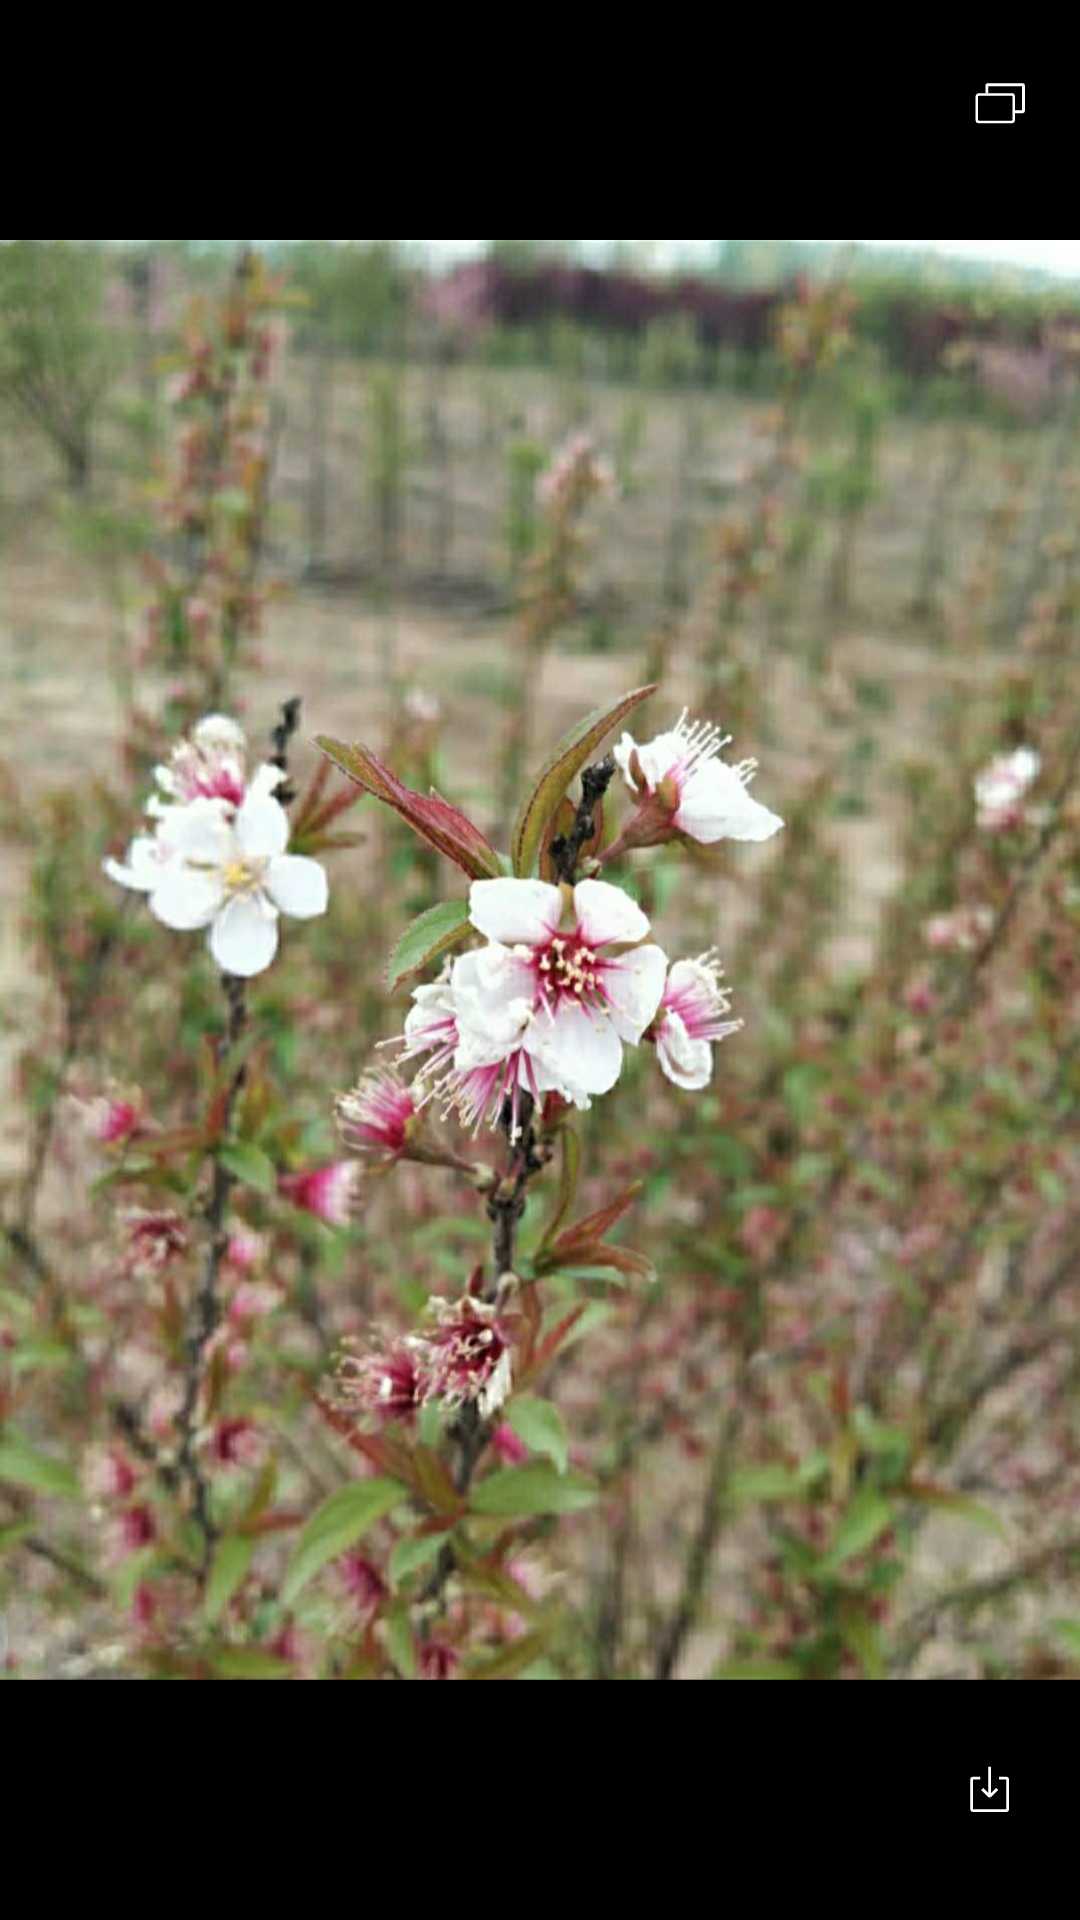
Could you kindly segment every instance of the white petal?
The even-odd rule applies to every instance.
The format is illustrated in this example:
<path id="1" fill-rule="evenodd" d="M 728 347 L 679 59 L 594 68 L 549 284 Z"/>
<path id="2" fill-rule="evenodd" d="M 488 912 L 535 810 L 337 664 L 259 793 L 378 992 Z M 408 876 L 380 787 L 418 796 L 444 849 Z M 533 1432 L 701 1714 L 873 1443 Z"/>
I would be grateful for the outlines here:
<path id="1" fill-rule="evenodd" d="M 491 1064 L 518 1048 L 531 1016 L 534 998 L 532 969 L 507 949 L 494 944 L 463 956 L 455 963 L 452 975 L 452 996 L 459 1032 L 459 1047 L 454 1063 L 463 1068 Z"/>
<path id="2" fill-rule="evenodd" d="M 284 854 L 289 840 L 289 821 L 284 809 L 272 797 L 258 791 L 249 791 L 237 813 L 234 824 L 237 841 L 243 856 L 254 858 L 272 857 Z"/>
<path id="3" fill-rule="evenodd" d="M 289 916 L 301 919 L 318 917 L 326 912 L 328 904 L 328 882 L 324 869 L 314 860 L 300 856 L 281 855 L 271 860 L 265 875 L 265 887 L 275 905 Z"/>
<path id="4" fill-rule="evenodd" d="M 656 737 L 644 746 L 638 747 L 638 758 L 650 791 L 654 791 L 686 755 L 686 740 L 678 730 L 671 730 Z"/>
<path id="5" fill-rule="evenodd" d="M 245 800 L 253 796 L 260 798 L 273 797 L 286 778 L 286 774 L 280 769 L 268 763 L 260 766 L 248 784 Z"/>
<path id="6" fill-rule="evenodd" d="M 601 1094 L 610 1090 L 618 1079 L 622 1063 L 622 1045 L 613 1023 L 602 1013 L 588 1012 L 575 1002 L 564 999 L 550 1024 L 541 1017 L 534 1022 L 529 1037 L 529 1050 L 563 1083 L 589 1094 Z"/>
<path id="7" fill-rule="evenodd" d="M 703 844 L 711 844 L 726 838 L 749 842 L 767 841 L 784 826 L 784 821 L 753 799 L 737 771 L 720 759 L 713 759 L 697 767 L 686 781 L 674 822 L 678 828 Z"/>
<path id="8" fill-rule="evenodd" d="M 207 715 L 195 728 L 192 737 L 195 743 L 203 748 L 224 750 L 242 754 L 246 752 L 246 735 L 237 722 L 230 717 L 217 714 Z"/>
<path id="9" fill-rule="evenodd" d="M 631 793 L 636 794 L 638 790 L 631 771 L 630 762 L 638 748 L 633 736 L 627 732 L 613 749 L 613 757 Z"/>
<path id="10" fill-rule="evenodd" d="M 185 860 L 209 867 L 222 867 L 235 857 L 236 845 L 232 828 L 225 816 L 225 804 L 218 799 L 200 798 L 185 806 L 167 809 L 161 817 L 158 837 Z"/>
<path id="11" fill-rule="evenodd" d="M 103 863 L 106 874 L 120 885 L 137 891 L 151 892 L 158 886 L 163 874 L 164 862 L 156 840 L 148 836 L 139 836 L 130 845 L 125 866 L 109 858 Z"/>
<path id="12" fill-rule="evenodd" d="M 245 894 L 231 899 L 214 921 L 209 944 L 213 957 L 223 972 L 242 978 L 249 978 L 266 970 L 274 959 L 279 941 L 278 919 L 275 908 L 260 894 Z"/>
<path id="13" fill-rule="evenodd" d="M 680 1016 L 676 1013 L 667 1013 L 657 1038 L 658 1059 L 665 1074 L 674 1084 L 684 1090 L 699 1091 L 705 1088 L 711 1080 L 713 1063 L 712 1049 L 707 1041 L 691 1039 Z"/>
<path id="14" fill-rule="evenodd" d="M 584 880 L 574 888 L 574 901 L 580 934 L 591 948 L 613 943 L 634 943 L 643 939 L 651 928 L 646 916 L 622 889 L 602 881 Z"/>
<path id="15" fill-rule="evenodd" d="M 654 1019 L 664 994 L 667 977 L 667 957 L 657 945 L 650 945 L 636 949 L 605 965 L 602 971 L 603 988 L 609 1004 L 611 1019 L 622 1040 L 636 1045 Z"/>
<path id="16" fill-rule="evenodd" d="M 489 939 L 509 945 L 523 944 L 533 947 L 546 944 L 558 929 L 562 915 L 563 899 L 559 888 L 538 880 L 505 878 L 473 883 L 470 892 L 470 918 L 474 927 Z"/>
<path id="17" fill-rule="evenodd" d="M 160 876 L 149 902 L 153 915 L 165 925 L 175 930 L 188 931 L 206 927 L 220 910 L 224 899 L 224 889 L 218 873 L 197 871 L 178 861 L 170 864 Z"/>

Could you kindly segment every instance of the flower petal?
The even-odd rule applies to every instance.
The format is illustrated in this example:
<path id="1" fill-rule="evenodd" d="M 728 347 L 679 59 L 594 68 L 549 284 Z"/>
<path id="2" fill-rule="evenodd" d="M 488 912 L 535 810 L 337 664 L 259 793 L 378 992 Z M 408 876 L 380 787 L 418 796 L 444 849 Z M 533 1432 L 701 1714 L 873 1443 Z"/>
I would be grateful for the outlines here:
<path id="1" fill-rule="evenodd" d="M 315 860 L 301 856 L 280 855 L 271 860 L 265 875 L 265 888 L 275 905 L 287 915 L 300 919 L 309 919 L 325 914 L 328 904 L 328 883 L 325 871 Z"/>
<path id="2" fill-rule="evenodd" d="M 249 792 L 236 815 L 234 827 L 239 848 L 245 857 L 258 858 L 272 857 L 284 854 L 289 840 L 289 825 L 288 816 L 278 802 L 263 792 L 254 790 Z"/>
<path id="3" fill-rule="evenodd" d="M 637 1044 L 654 1019 L 664 994 L 667 977 L 667 958 L 659 946 L 651 945 L 638 948 L 602 966 L 602 981 L 611 1019 L 621 1039 L 630 1044 Z"/>
<path id="4" fill-rule="evenodd" d="M 528 1048 L 562 1084 L 590 1094 L 605 1094 L 615 1085 L 622 1067 L 622 1044 L 612 1021 L 604 1014 L 587 1011 L 574 1001 L 563 999 L 552 1021 L 536 1018 L 530 1031 Z"/>
<path id="5" fill-rule="evenodd" d="M 474 882 L 470 891 L 470 918 L 473 926 L 488 939 L 508 945 L 523 944 L 533 947 L 546 944 L 558 929 L 562 915 L 563 898 L 559 888 L 538 880 L 504 878 Z"/>
<path id="6" fill-rule="evenodd" d="M 158 837 L 185 860 L 207 867 L 225 866 L 235 856 L 235 842 L 231 825 L 226 817 L 226 805 L 221 800 L 201 797 L 185 805 L 168 808 L 159 817 Z"/>
<path id="7" fill-rule="evenodd" d="M 214 959 L 223 972 L 241 978 L 249 978 L 266 970 L 275 958 L 279 939 L 278 913 L 264 896 L 250 893 L 235 897 L 229 901 L 214 921 L 209 944 Z"/>
<path id="8" fill-rule="evenodd" d="M 723 838 L 753 843 L 768 840 L 784 826 L 784 821 L 753 799 L 738 772 L 720 759 L 712 759 L 698 766 L 686 780 L 674 822 L 677 828 L 703 844 L 713 844 Z"/>
<path id="9" fill-rule="evenodd" d="M 612 943 L 635 943 L 645 938 L 651 928 L 647 917 L 622 889 L 602 881 L 584 880 L 574 888 L 574 901 L 580 934 L 590 946 L 597 947 Z"/>
<path id="10" fill-rule="evenodd" d="M 179 861 L 170 864 L 160 876 L 149 902 L 151 911 L 158 920 L 174 930 L 188 931 L 206 927 L 220 910 L 224 899 L 224 888 L 217 872 L 203 872 L 189 867 Z"/>
<path id="11" fill-rule="evenodd" d="M 708 1085 L 712 1077 L 713 1059 L 712 1049 L 707 1041 L 691 1038 L 682 1019 L 677 1013 L 669 1012 L 665 1017 L 657 1037 L 657 1053 L 662 1070 L 672 1083 L 686 1091 L 700 1091 Z"/>
<path id="12" fill-rule="evenodd" d="M 103 864 L 105 874 L 119 884 L 135 891 L 152 892 L 162 880 L 165 862 L 157 841 L 149 836 L 139 836 L 130 844 L 125 865 L 108 858 Z"/>

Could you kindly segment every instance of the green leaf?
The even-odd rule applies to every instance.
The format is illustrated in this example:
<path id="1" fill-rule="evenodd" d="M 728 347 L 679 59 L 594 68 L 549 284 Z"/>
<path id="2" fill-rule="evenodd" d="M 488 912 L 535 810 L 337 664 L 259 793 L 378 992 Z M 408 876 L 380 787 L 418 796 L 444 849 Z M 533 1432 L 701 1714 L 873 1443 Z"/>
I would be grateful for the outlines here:
<path id="1" fill-rule="evenodd" d="M 751 1658 L 724 1663 L 713 1672 L 713 1680 L 744 1681 L 785 1681 L 798 1680 L 801 1674 L 795 1663 L 767 1659 L 755 1660 Z"/>
<path id="2" fill-rule="evenodd" d="M 331 1496 L 317 1511 L 304 1529 L 287 1572 L 281 1596 L 284 1606 L 291 1607 L 305 1587 L 328 1563 L 347 1551 L 380 1519 L 402 1500 L 406 1491 L 398 1481 L 376 1478 L 351 1484 Z"/>
<path id="3" fill-rule="evenodd" d="M 290 1663 L 277 1657 L 256 1649 L 235 1649 L 215 1655 L 210 1664 L 213 1670 L 221 1679 L 243 1681 L 267 1681 L 292 1679 L 294 1671 Z"/>
<path id="4" fill-rule="evenodd" d="M 391 1584 L 395 1589 L 413 1573 L 425 1567 L 438 1558 L 447 1540 L 447 1534 L 433 1534 L 398 1541 L 390 1557 L 389 1568 Z"/>
<path id="5" fill-rule="evenodd" d="M 255 1541 L 251 1536 L 233 1535 L 223 1539 L 216 1548 L 208 1580 L 204 1611 L 206 1622 L 212 1626 L 218 1621 L 246 1577 L 254 1554 Z"/>
<path id="6" fill-rule="evenodd" d="M 468 1678 L 473 1681 L 509 1680 L 523 1677 L 526 1670 L 536 1665 L 543 1654 L 550 1636 L 549 1631 L 541 1631 L 521 1637 L 483 1664 L 469 1668 Z"/>
<path id="7" fill-rule="evenodd" d="M 559 1129 L 560 1161 L 560 1179 L 552 1213 L 546 1224 L 540 1241 L 535 1251 L 537 1256 L 543 1253 L 554 1241 L 565 1221 L 575 1200 L 581 1167 L 582 1149 L 580 1135 L 572 1127 L 564 1126 Z"/>
<path id="8" fill-rule="evenodd" d="M 532 1452 L 547 1458 L 554 1464 L 560 1476 L 565 1475 L 569 1462 L 569 1441 L 561 1414 L 552 1403 L 536 1397 L 526 1396 L 514 1401 L 508 1412 L 508 1422 L 512 1429 Z"/>
<path id="9" fill-rule="evenodd" d="M 518 816 L 512 839 L 513 873 L 519 877 L 528 877 L 533 871 L 546 830 L 573 780 L 589 762 L 608 735 L 657 690 L 655 684 L 631 692 L 609 709 L 597 708 L 562 739 L 539 775 Z"/>
<path id="10" fill-rule="evenodd" d="M 1065 1620 L 1057 1620 L 1051 1623 L 1053 1632 L 1057 1635 L 1073 1658 L 1080 1659 L 1080 1622 Z"/>
<path id="11" fill-rule="evenodd" d="M 392 993 L 408 975 L 419 971 L 458 944 L 470 932 L 469 907 L 467 901 L 455 900 L 438 904 L 419 916 L 409 927 L 395 948 L 388 963 L 386 978 L 388 990 Z"/>
<path id="12" fill-rule="evenodd" d="M 1007 1530 L 999 1517 L 992 1509 L 962 1494 L 912 1484 L 903 1487 L 900 1491 L 921 1503 L 936 1507 L 958 1519 L 964 1520 L 1002 1539 L 1008 1539 Z"/>
<path id="13" fill-rule="evenodd" d="M 18 1435 L 8 1429 L 0 1443 L 0 1482 L 7 1482 L 50 1496 L 69 1498 L 80 1498 L 80 1489 L 76 1476 L 66 1464 L 36 1450 Z"/>
<path id="14" fill-rule="evenodd" d="M 775 1464 L 745 1469 L 734 1474 L 730 1482 L 732 1495 L 738 1500 L 768 1502 L 789 1499 L 801 1492 L 801 1482 L 798 1475 L 782 1464 Z"/>
<path id="15" fill-rule="evenodd" d="M 870 1489 L 857 1495 L 840 1522 L 830 1550 L 820 1564 L 820 1571 L 828 1573 L 833 1572 L 850 1559 L 867 1550 L 893 1523 L 893 1504 L 879 1493 Z"/>
<path id="16" fill-rule="evenodd" d="M 579 1512 L 593 1505 L 599 1497 L 599 1488 L 584 1476 L 574 1473 L 559 1474 L 546 1462 L 499 1470 L 473 1490 L 470 1503 L 472 1511 L 478 1515 L 519 1518 L 543 1515 L 561 1515 Z"/>
<path id="17" fill-rule="evenodd" d="M 236 1141 L 221 1146 L 218 1151 L 218 1157 L 222 1165 L 240 1182 L 268 1195 L 272 1195 L 277 1189 L 277 1174 L 272 1162 L 264 1151 L 250 1142 Z"/>
<path id="18" fill-rule="evenodd" d="M 398 1607 L 387 1615 L 385 1623 L 386 1642 L 392 1661 L 404 1678 L 408 1680 L 416 1680 L 418 1673 L 418 1666 L 416 1644 L 406 1607 Z"/>

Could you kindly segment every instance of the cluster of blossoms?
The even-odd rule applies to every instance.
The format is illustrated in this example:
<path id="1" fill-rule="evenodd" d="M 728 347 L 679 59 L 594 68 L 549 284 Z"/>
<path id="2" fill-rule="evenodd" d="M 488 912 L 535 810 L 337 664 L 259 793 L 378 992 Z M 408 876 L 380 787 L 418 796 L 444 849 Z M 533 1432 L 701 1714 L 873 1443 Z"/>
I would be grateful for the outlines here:
<path id="1" fill-rule="evenodd" d="M 328 901 L 327 877 L 317 861 L 287 853 L 290 834 L 288 816 L 274 795 L 284 776 L 278 768 L 264 763 L 248 779 L 246 738 L 236 722 L 215 714 L 204 719 L 155 773 L 157 790 L 145 805 L 152 830 L 134 838 L 124 863 L 107 859 L 104 870 L 118 884 L 147 895 L 151 912 L 162 923 L 178 931 L 207 929 L 210 952 L 223 973 L 244 979 L 257 975 L 271 965 L 278 947 L 280 914 L 306 920 L 325 913 Z"/>
<path id="2" fill-rule="evenodd" d="M 425 1405 L 437 1403 L 453 1412 L 474 1404 L 483 1420 L 493 1417 L 506 1401 L 512 1387 L 511 1333 L 498 1306 L 467 1295 L 455 1302 L 437 1296 L 428 1301 L 426 1326 L 420 1334 L 386 1338 L 375 1335 L 367 1348 L 357 1351 L 347 1349 L 338 1367 L 338 1385 L 343 1404 L 386 1420 L 409 1420 Z"/>
<path id="3" fill-rule="evenodd" d="M 925 925 L 923 931 L 926 944 L 934 950 L 962 953 L 976 951 L 984 942 L 994 924 L 994 914 L 991 908 L 981 905 L 958 907 L 949 913 L 933 917 Z"/>
<path id="4" fill-rule="evenodd" d="M 523 1096 L 555 1095 L 581 1110 L 614 1087 L 622 1069 L 625 1047 L 652 1041 L 665 1074 L 681 1089 L 702 1089 L 712 1077 L 712 1047 L 738 1029 L 714 953 L 670 965 L 661 947 L 648 941 L 650 921 L 621 888 L 591 877 L 569 888 L 537 879 L 476 880 L 470 891 L 469 922 L 487 943 L 450 963 L 438 982 L 415 989 L 401 1044 L 403 1060 L 424 1059 L 419 1079 L 470 1127 L 497 1126 L 509 1101 L 515 1134 Z M 767 840 L 784 824 L 747 793 L 753 763 L 735 769 L 719 758 L 724 739 L 712 728 L 688 725 L 685 712 L 675 729 L 641 748 L 626 734 L 615 756 L 639 805 L 617 847 L 654 845 L 683 831 L 708 844 L 723 838 Z M 338 1105 L 348 1143 L 400 1153 L 418 1103 L 396 1080 L 369 1080 Z"/>
<path id="5" fill-rule="evenodd" d="M 1041 756 L 1031 747 L 1021 746 L 1012 752 L 995 758 L 975 779 L 975 794 L 978 826 L 987 832 L 1005 832 L 1023 825 L 1026 818 L 1025 797 L 1041 771 Z"/>
<path id="6" fill-rule="evenodd" d="M 593 438 L 588 433 L 576 433 L 569 438 L 537 480 L 536 491 L 538 504 L 551 513 L 561 513 L 577 508 L 593 495 L 615 491 L 615 476 L 610 464 L 599 456 Z"/>

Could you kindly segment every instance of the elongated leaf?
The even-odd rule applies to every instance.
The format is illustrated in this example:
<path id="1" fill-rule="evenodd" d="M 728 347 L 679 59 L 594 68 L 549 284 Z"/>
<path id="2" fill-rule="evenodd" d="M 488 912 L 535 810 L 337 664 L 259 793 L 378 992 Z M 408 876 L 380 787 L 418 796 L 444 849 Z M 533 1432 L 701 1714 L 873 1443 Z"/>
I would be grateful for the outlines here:
<path id="1" fill-rule="evenodd" d="M 795 1496 L 800 1492 L 801 1484 L 798 1476 L 781 1463 L 745 1469 L 732 1475 L 730 1486 L 733 1497 L 746 1502 L 764 1502 L 784 1500 Z"/>
<path id="2" fill-rule="evenodd" d="M 0 1482 L 7 1482 L 52 1497 L 79 1498 L 80 1489 L 76 1476 L 65 1463 L 35 1449 L 20 1436 L 9 1430 L 0 1439 Z"/>
<path id="3" fill-rule="evenodd" d="M 533 871 L 546 830 L 572 782 L 593 757 L 608 735 L 657 690 L 655 684 L 631 692 L 609 709 L 599 708 L 591 713 L 562 739 L 536 780 L 532 791 L 523 805 L 514 828 L 512 847 L 513 873 L 519 877 L 528 877 Z"/>
<path id="4" fill-rule="evenodd" d="M 999 1517 L 991 1508 L 962 1494 L 923 1483 L 909 1482 L 901 1491 L 917 1501 L 939 1508 L 960 1520 L 964 1520 L 1003 1539 L 1008 1537 L 1007 1530 Z"/>
<path id="5" fill-rule="evenodd" d="M 596 1503 L 600 1491 L 593 1482 L 576 1473 L 559 1474 L 552 1466 L 545 1462 L 501 1470 L 478 1485 L 472 1494 L 470 1504 L 473 1512 L 479 1515 L 521 1518 L 534 1516 L 571 1514 L 586 1509 Z"/>
<path id="6" fill-rule="evenodd" d="M 580 1136 L 572 1127 L 564 1126 L 559 1130 L 560 1162 L 560 1180 L 552 1214 L 547 1223 L 537 1250 L 539 1255 L 553 1242 L 568 1214 L 575 1199 L 580 1172 L 582 1153 Z"/>
<path id="7" fill-rule="evenodd" d="M 204 1610 L 207 1623 L 213 1625 L 218 1621 L 247 1576 L 254 1552 L 255 1542 L 253 1538 L 233 1534 L 221 1540 L 215 1551 L 208 1581 Z"/>
<path id="8" fill-rule="evenodd" d="M 509 1411 L 508 1421 L 512 1429 L 531 1451 L 550 1460 L 560 1475 L 566 1474 L 569 1461 L 569 1442 L 561 1413 L 552 1403 L 532 1396 L 524 1396 L 514 1401 Z"/>
<path id="9" fill-rule="evenodd" d="M 399 1541 L 392 1552 L 389 1565 L 391 1584 L 396 1588 L 413 1573 L 432 1564 L 440 1555 L 445 1544 L 445 1535 L 435 1534 Z"/>
<path id="10" fill-rule="evenodd" d="M 522 1637 L 479 1666 L 471 1668 L 467 1677 L 474 1681 L 510 1680 L 520 1677 L 542 1657 L 550 1637 L 549 1632 L 537 1632 Z"/>
<path id="11" fill-rule="evenodd" d="M 372 1479 L 347 1486 L 330 1497 L 317 1511 L 304 1530 L 288 1570 L 282 1591 L 283 1604 L 291 1607 L 305 1587 L 328 1563 L 347 1551 L 380 1519 L 402 1500 L 405 1491 L 396 1480 Z"/>
<path id="12" fill-rule="evenodd" d="M 438 796 L 424 797 L 408 788 L 366 748 L 359 744 L 349 745 L 326 736 L 316 737 L 315 745 L 355 783 L 393 809 L 433 849 L 456 864 L 473 879 L 503 877 L 504 867 L 495 849 L 465 815 Z"/>
<path id="13" fill-rule="evenodd" d="M 793 1663 L 776 1660 L 760 1659 L 762 1660 L 748 1659 L 726 1663 L 716 1669 L 712 1677 L 719 1681 L 786 1681 L 797 1680 L 801 1677 L 798 1668 Z"/>
<path id="14" fill-rule="evenodd" d="M 831 1573 L 850 1559 L 867 1550 L 893 1522 L 892 1502 L 872 1489 L 856 1496 L 848 1510 L 841 1520 L 831 1547 L 820 1566 L 822 1572 Z"/>
<path id="15" fill-rule="evenodd" d="M 294 1669 L 289 1662 L 257 1649 L 230 1649 L 214 1656 L 211 1662 L 212 1669 L 221 1679 L 241 1681 L 283 1681 L 293 1678 Z"/>
<path id="16" fill-rule="evenodd" d="M 408 975 L 419 971 L 450 950 L 468 935 L 470 927 L 468 902 L 457 900 L 439 904 L 423 913 L 412 923 L 396 946 L 388 963 L 386 976 L 388 991 L 393 992 Z"/>
<path id="17" fill-rule="evenodd" d="M 597 1245 L 632 1206 L 642 1192 L 642 1183 L 638 1182 L 607 1206 L 582 1220 L 550 1242 L 545 1241 L 544 1250 L 538 1253 L 535 1263 L 537 1272 L 551 1271 L 557 1266 L 579 1263 L 588 1264 L 595 1253 Z"/>
<path id="18" fill-rule="evenodd" d="M 249 1141 L 235 1141 L 220 1147 L 218 1156 L 222 1164 L 236 1180 L 266 1195 L 274 1194 L 277 1186 L 277 1175 L 272 1162 L 264 1151 Z"/>

